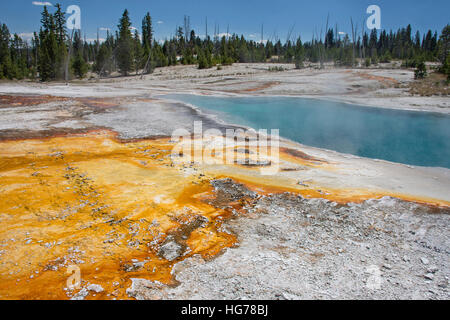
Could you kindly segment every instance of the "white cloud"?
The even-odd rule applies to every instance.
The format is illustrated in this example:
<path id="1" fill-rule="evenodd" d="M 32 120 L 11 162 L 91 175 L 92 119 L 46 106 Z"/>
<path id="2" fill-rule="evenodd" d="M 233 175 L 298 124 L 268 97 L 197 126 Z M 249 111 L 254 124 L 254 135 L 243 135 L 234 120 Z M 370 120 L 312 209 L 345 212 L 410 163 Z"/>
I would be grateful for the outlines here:
<path id="1" fill-rule="evenodd" d="M 98 40 L 95 38 L 87 38 L 86 41 L 90 43 L 92 43 Z M 103 38 L 99 38 L 100 43 L 105 41 L 107 40 Z"/>
<path id="2" fill-rule="evenodd" d="M 33 1 L 32 4 L 36 6 L 53 6 L 53 4 L 49 2 L 43 2 L 37 1 Z"/>
<path id="3" fill-rule="evenodd" d="M 157 24 L 163 24 L 165 22 L 163 21 L 159 20 L 161 21 L 157 21 Z"/>
<path id="4" fill-rule="evenodd" d="M 339 35 L 346 35 L 347 33 L 340 31 L 342 32 L 338 32 Z"/>
<path id="5" fill-rule="evenodd" d="M 30 40 L 34 37 L 34 33 L 30 32 L 31 33 L 22 33 L 18 34 L 19 37 L 26 41 Z"/>
<path id="6" fill-rule="evenodd" d="M 225 37 L 229 37 L 233 36 L 229 33 L 220 33 L 216 35 L 220 38 Z"/>
<path id="7" fill-rule="evenodd" d="M 99 30 L 102 31 L 109 31 L 112 29 L 105 27 L 100 27 Z"/>

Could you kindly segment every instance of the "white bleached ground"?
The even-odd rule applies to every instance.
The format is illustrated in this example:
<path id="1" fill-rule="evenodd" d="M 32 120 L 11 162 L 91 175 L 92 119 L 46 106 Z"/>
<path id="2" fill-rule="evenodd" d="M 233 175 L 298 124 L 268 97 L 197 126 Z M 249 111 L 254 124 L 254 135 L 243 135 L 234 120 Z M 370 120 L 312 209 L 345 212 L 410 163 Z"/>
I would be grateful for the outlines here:
<path id="1" fill-rule="evenodd" d="M 237 64 L 221 69 L 198 70 L 195 66 L 180 66 L 157 69 L 154 74 L 142 77 L 121 77 L 112 79 L 81 81 L 72 83 L 67 86 L 63 83 L 53 84 L 28 83 L 24 82 L 10 83 L 0 83 L 0 94 L 45 94 L 69 97 L 115 97 L 149 95 L 154 95 L 164 93 L 182 93 L 214 94 L 237 95 L 241 94 L 264 95 L 289 95 L 309 97 L 317 97 L 342 101 L 377 107 L 450 113 L 450 98 L 437 96 L 427 97 L 411 96 L 404 87 L 413 79 L 413 71 L 400 69 L 337 69 L 329 67 L 324 70 L 309 68 L 301 70 L 294 70 L 292 65 L 281 65 L 288 71 L 280 72 L 268 72 L 269 64 Z"/>

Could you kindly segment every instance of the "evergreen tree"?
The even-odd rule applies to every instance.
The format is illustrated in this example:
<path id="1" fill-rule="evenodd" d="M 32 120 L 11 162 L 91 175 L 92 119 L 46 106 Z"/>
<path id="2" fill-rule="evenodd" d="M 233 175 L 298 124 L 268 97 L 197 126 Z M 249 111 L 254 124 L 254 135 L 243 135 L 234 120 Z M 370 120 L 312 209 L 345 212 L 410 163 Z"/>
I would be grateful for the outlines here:
<path id="1" fill-rule="evenodd" d="M 304 61 L 305 57 L 304 50 L 302 42 L 300 38 L 298 38 L 295 49 L 295 65 L 296 69 L 300 69 L 304 67 Z M 332 41 L 331 39 L 327 40 L 332 42 Z"/>
<path id="2" fill-rule="evenodd" d="M 239 49 L 239 62 L 244 63 L 246 63 L 250 61 L 249 51 L 248 49 L 247 42 L 243 41 L 245 42 L 240 41 L 242 42 Z"/>
<path id="3" fill-rule="evenodd" d="M 220 64 L 224 65 L 235 63 L 276 61 L 295 64 L 296 68 L 302 68 L 305 60 L 314 63 L 335 61 L 336 65 L 353 66 L 358 61 L 368 66 L 379 61 L 403 60 L 403 66 L 409 68 L 417 68 L 416 73 L 419 78 L 426 75 L 425 61 L 439 61 L 443 64 L 440 70 L 448 76 L 450 41 L 450 25 L 446 26 L 439 38 L 436 32 L 429 30 L 422 36 L 418 31 L 414 33 L 411 24 L 396 31 L 365 32 L 356 39 L 350 39 L 347 35 L 342 37 L 337 27 L 326 30 L 324 39 L 314 39 L 303 44 L 299 38 L 295 43 L 287 40 L 284 44 L 278 39 L 264 43 L 246 39 L 242 36 L 232 35 L 219 38 L 217 29 L 214 37 L 199 38 L 186 19 L 184 28 L 178 27 L 173 37 L 165 40 L 162 45 L 154 40 L 151 15 L 147 13 L 142 20 L 142 37 L 130 30 L 131 24 L 128 11 L 124 11 L 115 34 L 108 34 L 105 42 L 88 43 L 82 40 L 80 33 L 76 32 L 71 57 L 68 57 L 68 36 L 65 27 L 65 15 L 58 3 L 53 15 L 44 7 L 42 14 L 40 31 L 34 35 L 30 46 L 17 35 L 11 36 L 6 25 L 0 25 L 0 78 L 17 79 L 28 77 L 35 78 L 38 73 L 42 82 L 63 78 L 66 63 L 70 61 L 71 70 L 78 77 L 83 77 L 91 63 L 94 71 L 103 76 L 118 70 L 124 75 L 146 68 L 145 72 L 151 72 L 154 68 L 177 64 L 181 55 L 181 63 L 188 65 L 197 63 L 201 69 Z"/>
<path id="4" fill-rule="evenodd" d="M 138 74 L 139 69 L 143 68 L 144 67 L 142 62 L 143 60 L 143 53 L 144 55 L 143 49 L 141 45 L 141 41 L 137 30 L 135 30 L 134 43 L 134 56 L 133 54 L 134 59 L 133 63 L 135 70 L 136 74 Z"/>
<path id="5" fill-rule="evenodd" d="M 10 49 L 10 34 L 6 24 L 2 24 L 0 28 L 0 78 L 7 78 L 12 79 L 13 77 L 11 56 Z"/>
<path id="6" fill-rule="evenodd" d="M 11 56 L 11 78 L 22 79 L 28 76 L 27 63 L 26 49 L 27 47 L 25 42 L 15 33 L 11 42 L 10 50 Z"/>
<path id="7" fill-rule="evenodd" d="M 88 66 L 83 57 L 81 53 L 82 52 L 78 52 L 72 62 L 72 65 L 73 73 L 80 79 L 84 78 L 88 70 Z"/>
<path id="8" fill-rule="evenodd" d="M 112 52 L 111 48 L 109 47 L 107 43 L 103 43 L 100 47 L 99 51 L 97 54 L 94 66 L 93 68 L 95 72 L 96 72 L 101 76 L 103 76 L 109 74 L 113 71 Z"/>
<path id="9" fill-rule="evenodd" d="M 415 71 L 415 79 L 422 79 L 426 77 L 427 75 L 427 69 L 425 64 L 422 60 L 421 62 L 419 62 Z"/>
<path id="10" fill-rule="evenodd" d="M 142 22 L 142 46 L 145 48 L 147 46 L 151 49 L 153 41 L 153 34 L 152 19 L 149 12 L 148 11 Z"/>
<path id="11" fill-rule="evenodd" d="M 59 52 L 57 39 L 55 31 L 56 27 L 53 15 L 49 14 L 46 6 L 44 6 L 42 17 L 41 21 L 42 25 L 39 37 L 40 38 L 39 55 L 39 72 L 41 81 L 47 81 L 55 79 L 57 75 L 58 61 L 58 54 Z"/>
<path id="12" fill-rule="evenodd" d="M 443 64 L 442 69 L 441 67 L 441 72 L 445 74 L 447 76 L 447 80 L 449 83 L 450 79 L 450 55 L 447 55 L 447 57 Z"/>
<path id="13" fill-rule="evenodd" d="M 66 24 L 65 13 L 62 11 L 61 6 L 58 2 L 55 6 L 56 7 L 56 11 L 54 15 L 55 25 L 55 32 L 57 36 L 58 45 L 63 46 L 65 47 L 65 43 L 67 36 L 66 28 L 65 26 Z"/>
<path id="14" fill-rule="evenodd" d="M 442 63 L 445 63 L 447 60 L 447 58 L 450 54 L 450 24 L 448 24 L 442 31 L 439 41 L 439 58 Z"/>
<path id="15" fill-rule="evenodd" d="M 134 66 L 134 50 L 133 39 L 132 34 L 130 29 L 131 23 L 129 16 L 128 10 L 125 10 L 118 26 L 119 31 L 118 36 L 118 44 L 117 60 L 119 68 L 121 74 L 127 76 L 129 72 L 133 70 Z"/>
<path id="16" fill-rule="evenodd" d="M 145 61 L 145 65 L 142 67 L 146 68 L 143 73 L 151 73 L 153 69 L 157 63 L 155 60 L 155 54 L 152 55 L 153 39 L 153 33 L 152 20 L 151 16 L 148 11 L 142 22 L 142 48 L 143 46 L 142 53 L 142 61 Z"/>
<path id="17" fill-rule="evenodd" d="M 38 35 L 37 32 L 34 32 L 34 35 L 32 39 L 32 50 L 31 54 L 32 58 L 32 67 L 31 72 L 33 80 L 35 78 L 36 78 L 38 70 L 39 54 L 40 48 L 39 50 L 40 44 L 40 40 Z"/>
<path id="18" fill-rule="evenodd" d="M 73 55 L 71 61 L 72 71 L 77 78 L 82 79 L 86 74 L 89 68 L 84 56 L 86 51 L 84 42 L 81 38 L 81 31 L 77 30 L 74 34 L 73 45 Z"/>

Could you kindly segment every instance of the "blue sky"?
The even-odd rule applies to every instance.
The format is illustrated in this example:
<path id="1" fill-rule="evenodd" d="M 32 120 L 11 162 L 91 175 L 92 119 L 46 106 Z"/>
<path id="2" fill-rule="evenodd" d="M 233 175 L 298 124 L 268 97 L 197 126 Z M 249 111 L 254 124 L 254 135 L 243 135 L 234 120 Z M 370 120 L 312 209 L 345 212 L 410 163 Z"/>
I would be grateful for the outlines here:
<path id="1" fill-rule="evenodd" d="M 310 40 L 313 32 L 320 32 L 320 28 L 325 28 L 326 18 L 329 12 L 331 25 L 338 24 L 339 31 L 351 33 L 350 16 L 360 25 L 369 15 L 365 12 L 369 5 L 375 4 L 381 7 L 382 15 L 382 28 L 388 30 L 403 27 L 410 23 L 414 30 L 424 31 L 430 29 L 440 32 L 445 25 L 450 22 L 450 1 L 446 0 L 338 0 L 232 0 L 223 1 L 211 0 L 108 0 L 59 0 L 65 10 L 71 4 L 79 5 L 82 11 L 82 30 L 88 39 L 96 38 L 97 28 L 110 28 L 114 30 L 124 9 L 127 8 L 130 12 L 133 25 L 140 30 L 143 16 L 149 10 L 153 18 L 156 38 L 163 39 L 172 35 L 177 25 L 182 25 L 184 15 L 191 16 L 191 25 L 199 35 L 205 34 L 205 17 L 208 17 L 209 33 L 213 33 L 215 24 L 220 26 L 220 33 L 225 33 L 229 24 L 231 33 L 238 33 L 257 40 L 261 39 L 261 25 L 264 21 L 265 39 L 272 38 L 276 34 L 284 42 L 290 28 L 294 26 L 293 37 L 300 35 L 305 40 Z M 31 0 L 2 0 L 0 4 L 0 22 L 7 24 L 11 32 L 26 35 L 39 30 L 41 6 L 33 5 Z M 104 39 L 106 32 L 101 30 L 100 37 Z"/>

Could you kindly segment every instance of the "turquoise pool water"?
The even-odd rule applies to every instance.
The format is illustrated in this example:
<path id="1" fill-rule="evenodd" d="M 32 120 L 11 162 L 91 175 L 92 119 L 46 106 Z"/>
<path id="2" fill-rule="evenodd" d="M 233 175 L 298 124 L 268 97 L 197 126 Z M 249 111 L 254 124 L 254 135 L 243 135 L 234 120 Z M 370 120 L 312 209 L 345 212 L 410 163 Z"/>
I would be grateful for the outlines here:
<path id="1" fill-rule="evenodd" d="M 380 159 L 407 164 L 421 166 L 450 168 L 450 116 L 431 113 L 402 111 L 378 108 L 372 108 L 329 101 L 301 98 L 279 97 L 261 97 L 229 98 L 189 95 L 171 95 L 170 98 L 194 105 L 207 112 L 216 114 L 225 121 L 258 129 L 280 129 L 281 136 L 306 145 L 374 159 Z"/>

